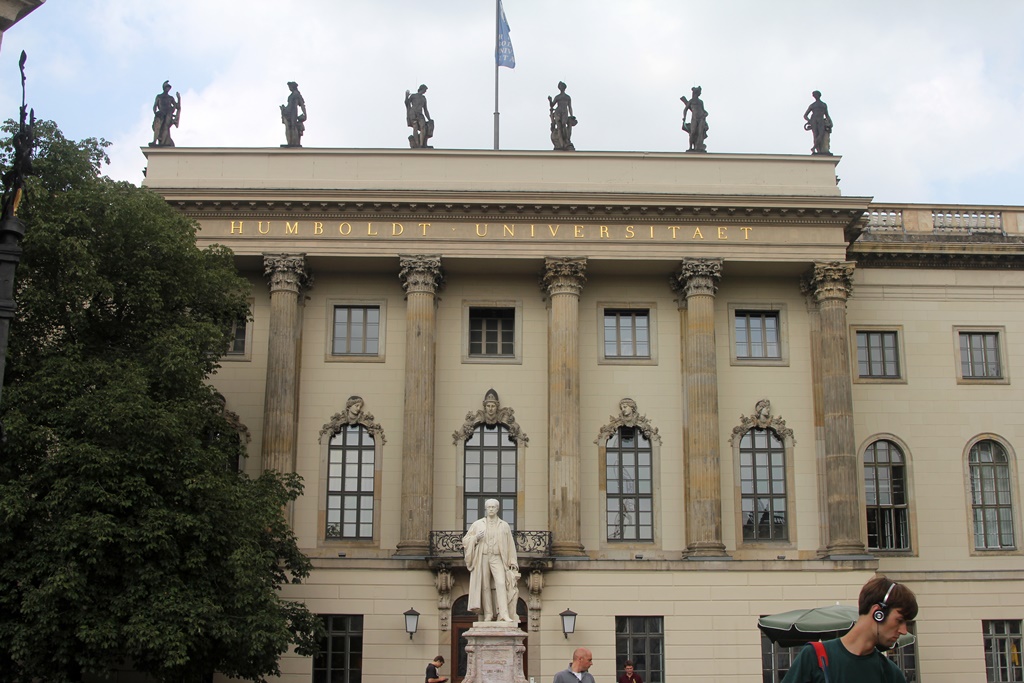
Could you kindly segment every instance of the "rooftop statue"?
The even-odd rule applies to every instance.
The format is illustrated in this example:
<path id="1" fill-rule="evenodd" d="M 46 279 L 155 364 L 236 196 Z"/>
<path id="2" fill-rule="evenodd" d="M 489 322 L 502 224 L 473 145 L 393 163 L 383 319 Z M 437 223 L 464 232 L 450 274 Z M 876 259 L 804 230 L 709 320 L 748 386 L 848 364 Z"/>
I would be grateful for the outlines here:
<path id="1" fill-rule="evenodd" d="M 833 128 L 833 123 L 829 115 L 827 105 L 821 99 L 821 92 L 816 90 L 812 94 L 814 100 L 808 107 L 804 115 L 805 122 L 804 129 L 812 132 L 813 139 L 812 154 L 821 155 L 831 155 L 830 148 L 830 135 Z"/>
<path id="2" fill-rule="evenodd" d="M 286 142 L 282 147 L 301 147 L 301 138 L 304 132 L 304 124 L 307 119 L 307 114 L 305 102 L 299 90 L 296 82 L 288 82 L 290 93 L 286 104 L 280 106 L 282 122 L 285 126 Z"/>
<path id="3" fill-rule="evenodd" d="M 692 89 L 692 95 L 689 100 L 684 96 L 679 97 L 684 104 L 682 129 L 689 134 L 689 147 L 688 152 L 707 152 L 706 141 L 708 128 L 707 119 L 707 112 L 700 97 L 702 90 L 700 86 L 696 86 Z M 691 115 L 691 119 L 688 123 L 686 117 L 688 111 Z"/>
<path id="4" fill-rule="evenodd" d="M 577 120 L 573 113 L 571 98 L 565 91 L 567 86 L 564 82 L 558 82 L 559 94 L 553 97 L 548 96 L 551 136 L 551 140 L 555 150 L 574 151 L 575 148 L 571 141 L 572 127 L 577 126 Z"/>
<path id="5" fill-rule="evenodd" d="M 429 114 L 425 93 L 428 88 L 422 83 L 413 95 L 407 90 L 405 94 L 405 102 L 407 117 L 407 125 L 414 130 L 408 137 L 411 149 L 429 149 L 433 147 L 427 143 L 434 133 L 434 123 Z"/>
<path id="6" fill-rule="evenodd" d="M 162 87 L 162 92 L 156 96 L 153 107 L 154 117 L 152 127 L 154 135 L 153 141 L 148 144 L 152 147 L 162 146 L 173 147 L 174 143 L 170 136 L 171 128 L 179 125 L 180 121 L 181 102 L 180 93 L 176 92 L 174 97 L 170 97 L 171 84 L 165 80 Z"/>

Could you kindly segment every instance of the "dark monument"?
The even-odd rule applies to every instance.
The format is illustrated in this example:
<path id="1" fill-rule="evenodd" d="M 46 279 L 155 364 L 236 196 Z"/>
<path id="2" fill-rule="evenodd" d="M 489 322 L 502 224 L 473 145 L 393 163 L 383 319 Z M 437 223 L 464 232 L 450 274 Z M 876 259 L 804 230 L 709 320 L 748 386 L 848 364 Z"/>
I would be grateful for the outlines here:
<path id="1" fill-rule="evenodd" d="M 572 127 L 577 126 L 577 120 L 573 113 L 571 98 L 565 91 L 567 86 L 564 82 L 558 82 L 559 94 L 553 97 L 548 96 L 550 122 L 551 140 L 555 150 L 568 151 L 574 151 L 575 148 L 571 141 Z"/>
<path id="2" fill-rule="evenodd" d="M 282 122 L 284 122 L 287 142 L 281 147 L 301 147 L 301 138 L 304 132 L 304 123 L 307 119 L 307 115 L 305 103 L 296 82 L 288 82 L 290 93 L 286 104 L 280 106 Z"/>
<path id="3" fill-rule="evenodd" d="M 702 90 L 700 86 L 696 86 L 692 89 L 692 97 L 688 100 L 684 95 L 679 98 L 685 105 L 683 115 L 682 129 L 689 134 L 689 152 L 707 152 L 706 141 L 708 128 L 707 119 L 707 112 L 700 97 Z M 688 111 L 691 115 L 691 119 L 688 123 L 686 117 Z"/>
<path id="4" fill-rule="evenodd" d="M 833 123 L 829 115 L 827 105 L 821 99 L 821 92 L 816 90 L 812 94 L 814 101 L 808 107 L 804 115 L 805 122 L 804 129 L 812 132 L 813 139 L 812 154 L 819 155 L 831 155 L 830 148 L 830 135 L 833 128 Z"/>
<path id="5" fill-rule="evenodd" d="M 408 138 L 410 147 L 414 149 L 429 149 L 433 147 L 427 143 L 434 133 L 434 123 L 429 114 L 425 93 L 428 88 L 422 83 L 413 95 L 407 90 L 405 94 L 405 104 L 407 116 L 407 124 L 413 131 Z"/>
<path id="6" fill-rule="evenodd" d="M 153 141 L 149 143 L 150 147 L 164 146 L 173 147 L 174 143 L 170 134 L 172 126 L 177 127 L 180 122 L 181 101 L 180 93 L 176 92 L 174 98 L 169 95 L 171 84 L 166 80 L 162 87 L 162 93 L 156 96 L 153 107 L 154 119 L 152 126 L 154 137 Z"/>

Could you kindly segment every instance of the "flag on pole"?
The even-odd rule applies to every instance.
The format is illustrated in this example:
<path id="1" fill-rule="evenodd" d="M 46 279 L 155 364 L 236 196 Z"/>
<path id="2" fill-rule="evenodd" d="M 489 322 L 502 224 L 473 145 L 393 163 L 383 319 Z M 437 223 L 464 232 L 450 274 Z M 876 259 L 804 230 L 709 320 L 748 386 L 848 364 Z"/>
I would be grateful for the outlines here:
<path id="1" fill-rule="evenodd" d="M 501 4 L 501 0 L 498 0 L 498 33 L 496 41 L 495 56 L 497 66 L 502 66 L 515 69 L 515 57 L 513 47 L 510 38 L 510 30 Z"/>

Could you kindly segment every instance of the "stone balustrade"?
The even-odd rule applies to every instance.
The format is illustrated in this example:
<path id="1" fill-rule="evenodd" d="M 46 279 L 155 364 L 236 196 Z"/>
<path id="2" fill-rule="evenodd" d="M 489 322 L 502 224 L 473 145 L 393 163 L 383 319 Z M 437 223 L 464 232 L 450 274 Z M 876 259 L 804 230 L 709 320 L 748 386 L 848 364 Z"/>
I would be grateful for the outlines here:
<path id="1" fill-rule="evenodd" d="M 918 205 L 880 204 L 872 203 L 866 215 L 867 221 L 866 231 L 870 233 L 927 233 L 951 235 L 968 235 L 981 234 L 1014 235 L 1024 234 L 1024 212 L 1018 207 L 1000 207 L 945 205 Z"/>

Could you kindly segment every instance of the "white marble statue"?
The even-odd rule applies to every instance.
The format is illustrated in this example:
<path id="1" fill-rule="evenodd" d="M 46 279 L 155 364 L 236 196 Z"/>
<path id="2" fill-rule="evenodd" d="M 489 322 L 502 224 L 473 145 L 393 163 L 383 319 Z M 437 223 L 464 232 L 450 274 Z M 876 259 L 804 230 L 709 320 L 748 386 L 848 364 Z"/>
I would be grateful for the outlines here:
<path id="1" fill-rule="evenodd" d="M 499 502 L 493 498 L 485 502 L 486 516 L 473 522 L 463 539 L 466 564 L 470 572 L 469 604 L 468 609 L 473 612 L 482 613 L 482 621 L 500 621 L 517 623 L 518 581 L 520 577 L 516 549 L 510 526 L 498 516 Z"/>

